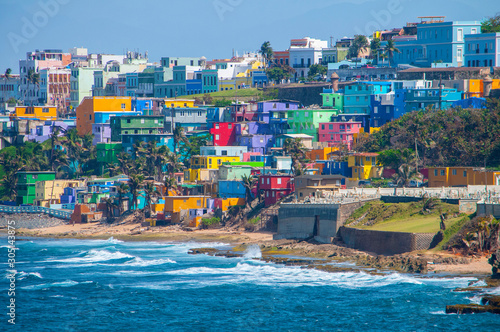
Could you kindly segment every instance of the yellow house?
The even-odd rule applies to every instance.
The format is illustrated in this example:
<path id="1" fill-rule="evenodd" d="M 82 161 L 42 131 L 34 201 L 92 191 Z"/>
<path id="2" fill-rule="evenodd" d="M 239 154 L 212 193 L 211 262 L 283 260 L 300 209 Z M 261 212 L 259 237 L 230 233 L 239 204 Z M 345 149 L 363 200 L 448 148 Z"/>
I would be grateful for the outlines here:
<path id="1" fill-rule="evenodd" d="M 57 106 L 21 106 L 15 108 L 15 112 L 10 116 L 13 118 L 17 117 L 18 118 L 30 118 L 42 120 L 57 120 Z"/>
<path id="2" fill-rule="evenodd" d="M 243 198 L 223 198 L 225 199 L 220 199 L 220 207 L 223 212 L 227 211 L 231 206 L 245 206 L 246 202 L 247 201 Z"/>
<path id="3" fill-rule="evenodd" d="M 170 108 L 193 108 L 195 107 L 194 102 L 195 104 L 195 100 L 187 99 L 164 99 L 164 103 L 165 107 Z"/>
<path id="4" fill-rule="evenodd" d="M 219 166 L 226 162 L 240 162 L 240 156 L 201 156 L 191 156 L 191 169 L 202 169 L 204 168 L 209 169 L 219 169 Z"/>
<path id="5" fill-rule="evenodd" d="M 352 178 L 349 179 L 354 181 L 359 180 L 363 180 L 373 178 L 381 178 L 383 170 L 378 161 L 378 153 L 359 153 L 348 156 L 348 167 L 352 168 Z"/>
<path id="6" fill-rule="evenodd" d="M 500 171 L 486 171 L 482 168 L 466 167 L 429 167 L 428 179 L 429 181 L 429 187 L 448 187 L 474 185 L 500 185 Z"/>
<path id="7" fill-rule="evenodd" d="M 35 200 L 33 204 L 37 206 L 49 207 L 51 203 L 52 204 L 60 204 L 60 197 L 64 192 L 64 188 L 69 187 L 81 187 L 85 186 L 85 182 L 77 180 L 65 180 L 56 180 L 40 181 L 36 183 L 35 190 Z"/>
<path id="8" fill-rule="evenodd" d="M 98 118 L 97 123 L 106 123 L 112 115 L 119 113 L 125 113 L 136 114 L 132 110 L 131 105 L 132 97 L 85 97 L 81 104 L 76 108 L 76 127 L 80 136 L 92 133 L 92 124 L 96 123 L 96 116 Z"/>
<path id="9" fill-rule="evenodd" d="M 196 168 L 191 168 L 184 171 L 184 181 L 186 182 L 205 181 L 210 182 L 214 182 L 218 181 L 218 169 Z"/>

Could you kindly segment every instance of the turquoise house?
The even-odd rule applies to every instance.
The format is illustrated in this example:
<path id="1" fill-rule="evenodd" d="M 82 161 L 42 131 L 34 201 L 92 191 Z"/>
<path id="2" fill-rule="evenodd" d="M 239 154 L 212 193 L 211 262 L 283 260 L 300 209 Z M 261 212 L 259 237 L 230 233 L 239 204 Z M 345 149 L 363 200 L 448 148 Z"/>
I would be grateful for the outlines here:
<path id="1" fill-rule="evenodd" d="M 371 114 L 371 95 L 384 94 L 391 92 L 391 82 L 363 82 L 361 81 L 345 86 L 344 93 L 344 114 Z"/>

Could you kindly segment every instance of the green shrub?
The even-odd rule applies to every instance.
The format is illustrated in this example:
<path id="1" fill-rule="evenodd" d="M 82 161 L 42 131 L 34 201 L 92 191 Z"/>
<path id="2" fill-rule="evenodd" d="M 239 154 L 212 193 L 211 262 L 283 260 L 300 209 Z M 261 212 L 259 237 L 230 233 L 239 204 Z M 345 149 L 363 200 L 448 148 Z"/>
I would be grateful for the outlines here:
<path id="1" fill-rule="evenodd" d="M 207 226 L 213 226 L 220 223 L 220 218 L 214 217 L 210 218 L 202 218 L 202 225 Z"/>
<path id="2" fill-rule="evenodd" d="M 254 225 L 258 224 L 261 219 L 261 218 L 257 216 L 257 217 L 254 218 L 247 221 L 251 224 L 255 224 Z"/>

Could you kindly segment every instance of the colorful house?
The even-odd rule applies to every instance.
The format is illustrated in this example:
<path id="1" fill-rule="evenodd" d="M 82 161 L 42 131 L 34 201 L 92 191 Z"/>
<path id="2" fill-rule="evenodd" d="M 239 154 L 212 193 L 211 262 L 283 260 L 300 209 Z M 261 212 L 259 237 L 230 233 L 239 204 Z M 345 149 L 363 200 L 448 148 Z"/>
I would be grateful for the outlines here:
<path id="1" fill-rule="evenodd" d="M 295 190 L 294 181 L 294 177 L 290 175 L 271 175 L 267 174 L 259 176 L 258 186 L 258 190 L 263 193 L 264 197 L 265 206 L 269 206 L 274 204 L 283 198 L 291 194 Z"/>
<path id="2" fill-rule="evenodd" d="M 132 115 L 141 115 L 137 112 L 132 111 L 131 106 L 131 97 L 86 97 L 76 109 L 76 127 L 80 136 L 87 134 L 92 133 L 92 125 L 95 123 L 104 123 L 109 122 L 111 117 L 115 116 Z"/>
<path id="3" fill-rule="evenodd" d="M 253 166 L 245 166 L 247 165 L 242 166 L 226 165 L 221 165 L 219 168 L 219 181 L 230 180 L 240 180 L 245 176 L 249 177 L 251 175 L 252 167 Z"/>
<path id="4" fill-rule="evenodd" d="M 165 201 L 164 209 L 165 215 L 170 214 L 172 219 L 171 219 L 173 223 L 177 223 L 181 222 L 183 217 L 188 216 L 189 210 L 192 209 L 203 209 L 207 207 L 207 201 L 211 197 L 198 195 L 199 196 L 168 196 L 162 197 Z"/>
<path id="5" fill-rule="evenodd" d="M 311 160 L 313 161 L 322 160 L 326 160 L 330 159 L 329 155 L 333 152 L 338 151 L 338 147 L 323 147 L 325 148 L 317 149 L 313 149 L 306 152 L 306 157 Z"/>
<path id="6" fill-rule="evenodd" d="M 295 178 L 295 190 L 297 199 L 301 200 L 308 196 L 317 197 L 320 191 L 338 192 L 341 189 L 346 189 L 346 180 L 344 176 L 338 175 L 303 175 Z"/>
<path id="7" fill-rule="evenodd" d="M 19 106 L 15 108 L 15 112 L 11 115 L 11 119 L 27 119 L 50 120 L 57 120 L 57 106 Z"/>
<path id="8" fill-rule="evenodd" d="M 356 82 L 345 86 L 344 92 L 344 113 L 349 114 L 371 114 L 371 95 L 386 94 L 391 91 L 391 82 Z"/>
<path id="9" fill-rule="evenodd" d="M 406 112 L 409 112 L 417 110 L 421 110 L 429 107 L 437 109 L 446 109 L 450 107 L 456 101 L 462 99 L 462 93 L 456 89 L 442 88 L 433 88 L 429 89 L 411 89 L 407 90 L 405 97 L 406 107 Z"/>
<path id="10" fill-rule="evenodd" d="M 494 171 L 484 170 L 484 168 L 464 167 L 428 167 L 428 187 L 458 187 L 470 185 L 500 185 L 500 171 Z"/>
<path id="11" fill-rule="evenodd" d="M 312 137 L 312 142 L 318 142 L 318 130 L 320 123 L 329 122 L 332 116 L 336 116 L 339 111 L 336 109 L 299 109 L 301 110 L 288 111 L 288 122 L 289 128 L 287 131 L 288 134 L 303 134 L 308 135 Z"/>
<path id="12" fill-rule="evenodd" d="M 343 113 L 344 103 L 344 97 L 343 93 L 339 92 L 340 91 L 335 92 L 331 89 L 324 89 L 322 94 L 321 92 L 323 103 L 322 101 L 322 106 L 325 108 L 332 109 L 336 109 L 339 113 Z"/>
<path id="13" fill-rule="evenodd" d="M 222 198 L 246 198 L 246 190 L 242 182 L 243 181 L 231 180 L 219 180 L 219 197 Z"/>
<path id="14" fill-rule="evenodd" d="M 166 98 L 168 99 L 164 99 L 164 106 L 167 108 L 195 108 L 195 100 L 193 99 L 172 99 Z"/>
<path id="15" fill-rule="evenodd" d="M 231 122 L 221 122 L 217 123 L 214 123 L 214 127 L 210 129 L 210 133 L 213 137 L 213 146 L 229 146 L 234 145 L 236 140 L 236 136 L 235 123 Z"/>
<path id="16" fill-rule="evenodd" d="M 235 156 L 192 156 L 190 161 L 191 169 L 201 169 L 205 168 L 210 169 L 219 169 L 219 166 L 227 162 L 239 162 L 241 157 Z"/>
<path id="17" fill-rule="evenodd" d="M 271 117 L 270 112 L 285 112 L 298 109 L 299 102 L 295 101 L 281 100 L 270 100 L 268 101 L 263 101 L 258 103 L 257 105 L 258 121 L 262 122 L 269 123 L 270 117 Z M 276 119 L 280 118 L 276 113 Z"/>
<path id="18" fill-rule="evenodd" d="M 151 135 L 164 134 L 164 122 L 165 118 L 162 116 L 154 116 L 137 115 L 133 116 L 128 116 L 114 117 L 110 119 L 111 135 L 111 142 L 122 142 L 122 136 L 127 134 L 144 135 Z"/>
<path id="19" fill-rule="evenodd" d="M 16 203 L 17 205 L 32 204 L 36 197 L 36 186 L 37 182 L 55 180 L 55 172 L 44 172 L 41 171 L 37 172 L 17 172 L 17 182 L 16 186 L 17 190 Z"/>
<path id="20" fill-rule="evenodd" d="M 85 185 L 85 181 L 73 180 L 48 180 L 40 181 L 36 182 L 35 189 L 35 199 L 32 203 L 37 206 L 48 207 L 52 204 L 57 204 L 61 203 L 61 197 L 64 193 L 64 189 L 68 187 L 75 187 L 73 188 L 82 187 Z"/>
<path id="21" fill-rule="evenodd" d="M 377 160 L 379 154 L 375 153 L 357 153 L 348 156 L 348 165 L 352 170 L 352 178 L 349 180 L 364 180 L 372 178 L 380 178 L 382 174 L 383 168 L 379 164 Z"/>
<path id="22" fill-rule="evenodd" d="M 203 146 L 201 147 L 200 148 L 200 155 L 205 156 L 237 156 L 242 160 L 243 160 L 243 156 L 247 151 L 247 147 L 245 146 Z"/>
<path id="23" fill-rule="evenodd" d="M 328 143 L 328 146 L 334 146 L 342 144 L 348 145 L 347 146 L 350 151 L 352 149 L 354 140 L 353 135 L 359 132 L 362 128 L 362 122 L 329 122 L 327 123 L 321 123 L 318 130 L 319 142 L 324 142 Z"/>

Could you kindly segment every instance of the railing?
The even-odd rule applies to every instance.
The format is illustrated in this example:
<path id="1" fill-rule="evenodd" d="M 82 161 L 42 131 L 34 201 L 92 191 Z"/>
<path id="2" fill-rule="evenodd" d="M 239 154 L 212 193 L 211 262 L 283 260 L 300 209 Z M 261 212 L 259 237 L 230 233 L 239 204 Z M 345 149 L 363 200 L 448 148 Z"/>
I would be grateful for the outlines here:
<path id="1" fill-rule="evenodd" d="M 42 213 L 47 214 L 54 217 L 64 219 L 71 219 L 72 213 L 60 210 L 53 209 L 44 207 L 34 206 L 10 206 L 0 205 L 0 212 L 9 213 Z"/>

